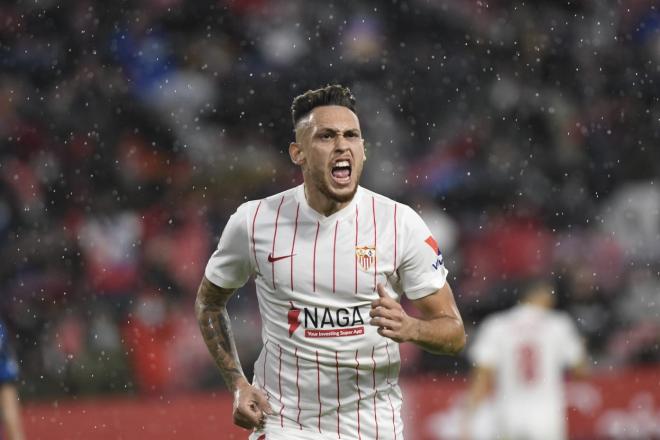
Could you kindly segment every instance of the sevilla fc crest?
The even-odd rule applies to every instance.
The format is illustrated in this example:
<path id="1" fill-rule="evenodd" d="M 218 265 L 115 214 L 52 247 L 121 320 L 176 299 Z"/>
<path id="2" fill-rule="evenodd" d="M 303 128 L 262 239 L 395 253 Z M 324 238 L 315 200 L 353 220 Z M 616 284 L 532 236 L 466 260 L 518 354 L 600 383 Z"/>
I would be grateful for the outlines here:
<path id="1" fill-rule="evenodd" d="M 365 271 L 369 271 L 374 263 L 376 256 L 376 252 L 375 247 L 371 246 L 364 246 L 360 247 L 356 247 L 355 252 L 357 260 L 361 268 Z"/>

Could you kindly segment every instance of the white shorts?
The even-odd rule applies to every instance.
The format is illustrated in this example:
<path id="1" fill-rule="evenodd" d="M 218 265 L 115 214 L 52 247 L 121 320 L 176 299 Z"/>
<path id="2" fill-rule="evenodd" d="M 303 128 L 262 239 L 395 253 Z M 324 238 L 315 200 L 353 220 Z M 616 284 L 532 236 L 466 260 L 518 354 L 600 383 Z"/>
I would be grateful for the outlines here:
<path id="1" fill-rule="evenodd" d="M 278 428 L 276 429 L 271 429 L 266 432 L 262 431 L 255 431 L 248 436 L 249 440 L 337 440 L 338 436 L 329 436 L 326 434 L 318 434 L 320 433 L 305 430 L 282 428 Z M 342 434 L 341 440 L 353 440 L 353 437 L 349 438 Z"/>
<path id="2" fill-rule="evenodd" d="M 318 440 L 326 437 L 320 437 L 318 433 L 308 432 L 310 431 L 293 430 L 284 428 L 276 431 L 269 431 L 267 434 L 262 431 L 255 431 L 249 436 L 249 440 Z"/>

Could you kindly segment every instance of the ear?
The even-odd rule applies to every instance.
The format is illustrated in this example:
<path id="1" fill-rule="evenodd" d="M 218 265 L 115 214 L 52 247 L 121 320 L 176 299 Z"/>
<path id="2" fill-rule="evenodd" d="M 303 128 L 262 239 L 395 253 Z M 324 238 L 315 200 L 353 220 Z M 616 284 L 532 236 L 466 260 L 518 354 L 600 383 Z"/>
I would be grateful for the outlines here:
<path id="1" fill-rule="evenodd" d="M 297 165 L 302 165 L 305 161 L 305 157 L 304 152 L 299 143 L 295 142 L 291 142 L 289 146 L 289 154 L 292 162 Z"/>

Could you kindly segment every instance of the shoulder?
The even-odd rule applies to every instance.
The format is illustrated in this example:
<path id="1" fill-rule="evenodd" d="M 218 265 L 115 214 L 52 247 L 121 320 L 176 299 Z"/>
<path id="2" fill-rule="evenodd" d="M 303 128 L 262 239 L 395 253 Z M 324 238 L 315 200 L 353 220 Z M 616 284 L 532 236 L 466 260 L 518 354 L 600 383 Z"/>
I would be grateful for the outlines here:
<path id="1" fill-rule="evenodd" d="M 422 221 L 420 215 L 408 205 L 397 201 L 393 199 L 363 187 L 360 187 L 361 195 L 360 203 L 363 204 L 374 205 L 377 210 L 380 208 L 380 210 L 386 209 L 390 211 L 396 210 L 397 220 L 401 222 L 416 221 Z"/>
<path id="2" fill-rule="evenodd" d="M 300 184 L 299 186 L 293 187 L 272 195 L 267 197 L 263 199 L 253 200 L 251 202 L 255 203 L 263 202 L 269 204 L 277 204 L 284 200 L 291 200 L 295 199 L 296 193 L 300 189 L 301 185 Z"/>
<path id="3" fill-rule="evenodd" d="M 485 318 L 482 322 L 479 329 L 479 333 L 485 335 L 491 335 L 499 333 L 506 325 L 508 318 L 508 312 L 505 311 L 492 314 Z"/>
<path id="4" fill-rule="evenodd" d="M 395 205 L 402 206 L 402 204 L 388 197 L 373 191 L 359 185 L 359 189 L 362 202 L 375 203 L 379 205 L 384 205 L 391 206 Z"/>
<path id="5" fill-rule="evenodd" d="M 549 316 L 553 323 L 558 326 L 567 329 L 572 329 L 576 326 L 573 318 L 567 312 L 558 310 L 553 310 L 549 312 Z"/>
<path id="6" fill-rule="evenodd" d="M 261 199 L 254 199 L 246 201 L 237 208 L 236 213 L 252 217 L 268 211 L 277 211 L 282 205 L 295 201 L 296 191 L 299 187 L 294 187 Z"/>

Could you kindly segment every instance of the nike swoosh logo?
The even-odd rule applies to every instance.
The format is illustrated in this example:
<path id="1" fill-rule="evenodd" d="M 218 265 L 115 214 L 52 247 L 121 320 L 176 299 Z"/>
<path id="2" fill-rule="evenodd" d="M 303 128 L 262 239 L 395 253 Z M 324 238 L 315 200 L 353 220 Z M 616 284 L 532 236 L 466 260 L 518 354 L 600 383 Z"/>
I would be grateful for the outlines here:
<path id="1" fill-rule="evenodd" d="M 269 253 L 268 258 L 268 262 L 272 263 L 283 259 L 289 258 L 295 255 L 295 254 L 279 256 L 277 257 L 273 257 L 272 253 Z"/>

